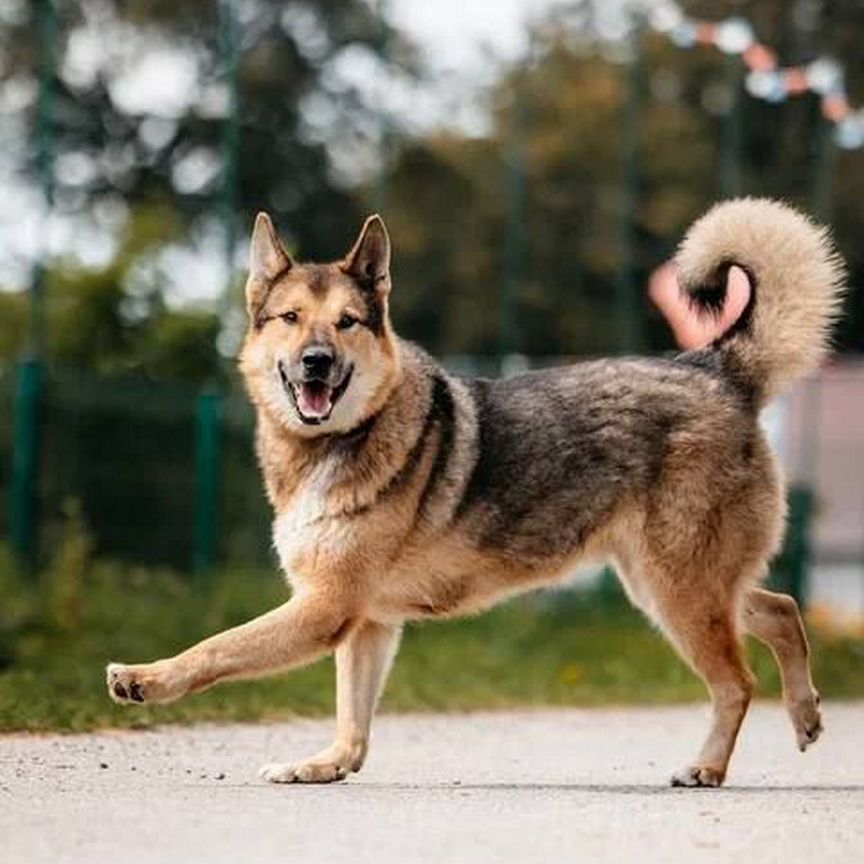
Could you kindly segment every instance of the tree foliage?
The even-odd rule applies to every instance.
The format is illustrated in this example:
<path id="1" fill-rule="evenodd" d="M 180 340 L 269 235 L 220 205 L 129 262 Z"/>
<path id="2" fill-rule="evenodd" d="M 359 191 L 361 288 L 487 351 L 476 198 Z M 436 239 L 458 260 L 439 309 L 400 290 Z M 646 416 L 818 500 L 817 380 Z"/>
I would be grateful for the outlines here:
<path id="1" fill-rule="evenodd" d="M 529 58 L 509 68 L 488 95 L 494 121 L 488 136 L 478 139 L 448 134 L 404 142 L 390 178 L 389 216 L 397 227 L 396 308 L 420 340 L 445 353 L 494 352 L 501 344 L 504 290 L 509 278 L 517 283 L 518 350 L 533 355 L 605 353 L 616 350 L 616 284 L 621 275 L 626 197 L 625 115 L 632 95 L 629 69 L 592 30 L 590 15 L 579 32 L 553 19 L 537 30 Z M 841 250 L 849 262 L 853 286 L 862 280 L 864 257 L 857 239 L 864 230 L 864 153 L 835 150 L 815 96 L 797 97 L 773 106 L 744 93 L 740 62 L 708 47 L 684 51 L 659 34 L 645 33 L 637 80 L 634 254 L 639 348 L 672 348 L 668 329 L 641 292 L 651 270 L 669 256 L 688 224 L 715 200 L 731 194 L 769 195 L 786 199 L 832 224 Z M 796 4 L 755 0 L 735 10 L 750 17 L 760 38 L 778 47 L 782 63 L 805 63 L 826 52 L 847 64 L 852 101 L 862 101 L 864 62 L 848 35 L 864 26 L 858 3 L 816 3 L 808 21 Z M 861 348 L 864 311 L 860 292 L 852 291 L 838 342 L 844 348 Z M 717 19 L 729 14 L 728 3 L 690 3 L 691 13 Z M 514 263 L 508 215 L 516 210 L 518 221 L 518 260 Z M 513 158 L 518 159 L 524 192 L 513 195 Z"/>
<path id="2" fill-rule="evenodd" d="M 396 136 L 385 174 L 373 179 L 340 173 L 333 153 L 353 153 L 367 168 L 378 121 L 369 93 L 373 82 L 342 75 L 346 63 L 376 73 L 384 53 L 420 75 L 409 41 L 379 20 L 364 0 L 243 0 L 239 9 L 237 82 L 241 96 L 236 167 L 236 219 L 244 229 L 258 209 L 268 209 L 301 258 L 331 258 L 342 253 L 362 218 L 382 198 L 394 242 L 394 309 L 400 331 L 442 354 L 494 354 L 502 347 L 508 290 L 515 294 L 516 349 L 528 355 L 594 354 L 616 350 L 616 286 L 621 279 L 626 193 L 625 115 L 634 93 L 622 43 L 611 43 L 596 27 L 597 2 L 570 3 L 567 16 L 554 11 L 534 27 L 529 57 L 501 65 L 498 78 L 483 95 L 490 122 L 484 135 L 445 126 L 427 134 Z M 106 202 L 123 214 L 116 253 L 107 265 L 84 267 L 70 260 L 54 261 L 48 284 L 49 356 L 56 362 L 110 373 L 133 371 L 200 381 L 221 374 L 214 341 L 221 325 L 212 308 L 182 309 L 168 302 L 153 261 L 166 246 L 194 239 L 224 213 L 222 162 L 228 100 L 227 31 L 218 0 L 90 0 L 59 5 L 61 34 L 53 128 L 57 152 L 57 209 L 66 213 L 97 213 Z M 809 95 L 770 106 L 743 93 L 740 66 L 709 47 L 683 51 L 658 34 L 645 34 L 637 83 L 634 248 L 637 322 L 641 349 L 671 348 L 666 327 L 641 292 L 649 271 L 670 255 L 685 226 L 711 202 L 732 191 L 780 196 L 811 210 L 824 200 L 856 285 L 864 271 L 864 255 L 857 240 L 864 228 L 864 156 L 861 151 L 830 153 L 817 100 Z M 733 9 L 751 20 L 760 39 L 778 48 L 781 63 L 804 63 L 826 52 L 843 61 L 853 102 L 864 101 L 863 6 L 853 0 L 828 0 L 819 4 L 742 0 Z M 157 51 L 192 64 L 189 92 L 168 100 L 163 111 L 142 110 L 122 87 L 126 69 L 142 52 Z M 0 28 L 0 67 L 5 81 L 32 82 L 38 70 L 34 4 L 26 4 Z M 23 297 L 0 293 L 0 355 L 10 359 L 22 346 L 26 315 Z M 843 348 L 861 348 L 864 302 L 853 292 L 841 334 Z M 689 13 L 714 19 L 730 15 L 730 4 L 716 0 L 686 3 Z M 89 67 L 83 47 L 95 34 L 103 43 Z M 24 169 L 35 172 L 32 146 Z M 737 167 L 738 184 L 730 182 L 729 164 Z M 27 108 L 34 123 L 35 98 Z"/>

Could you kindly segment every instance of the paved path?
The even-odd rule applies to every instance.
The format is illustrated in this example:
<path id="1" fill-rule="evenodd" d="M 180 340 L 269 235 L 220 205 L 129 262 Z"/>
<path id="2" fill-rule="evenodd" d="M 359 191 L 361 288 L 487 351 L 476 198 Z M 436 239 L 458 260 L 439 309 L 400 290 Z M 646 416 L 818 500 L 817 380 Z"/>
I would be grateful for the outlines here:
<path id="1" fill-rule="evenodd" d="M 307 755 L 328 740 L 330 723 L 317 721 L 55 737 L 0 736 L 0 860 L 5 864 L 116 864 L 222 864 L 412 862 L 635 862 L 728 862 L 848 864 L 864 861 L 864 704 L 828 705 L 824 738 L 804 756 L 798 753 L 782 710 L 774 704 L 755 704 L 745 726 L 727 788 L 720 790 L 672 790 L 665 785 L 669 773 L 687 760 L 703 733 L 706 708 L 573 710 L 379 718 L 368 768 L 343 784 L 330 786 L 267 786 L 255 779 L 259 763 Z"/>

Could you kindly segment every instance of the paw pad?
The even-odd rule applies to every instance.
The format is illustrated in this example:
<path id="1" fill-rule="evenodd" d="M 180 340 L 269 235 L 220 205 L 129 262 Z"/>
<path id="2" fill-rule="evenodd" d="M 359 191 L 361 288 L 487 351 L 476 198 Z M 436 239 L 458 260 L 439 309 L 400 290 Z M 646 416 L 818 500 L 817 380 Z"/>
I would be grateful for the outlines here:
<path id="1" fill-rule="evenodd" d="M 141 704 L 146 701 L 145 692 L 141 682 L 136 680 L 135 673 L 130 669 L 121 665 L 111 663 L 106 670 L 106 677 L 109 694 L 114 701 L 124 705 L 133 702 Z"/>

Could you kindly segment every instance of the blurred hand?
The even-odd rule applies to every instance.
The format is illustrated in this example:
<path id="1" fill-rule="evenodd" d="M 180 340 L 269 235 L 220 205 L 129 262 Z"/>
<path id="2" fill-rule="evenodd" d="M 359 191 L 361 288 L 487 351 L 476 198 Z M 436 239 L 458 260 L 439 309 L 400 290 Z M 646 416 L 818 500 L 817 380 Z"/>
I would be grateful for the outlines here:
<path id="1" fill-rule="evenodd" d="M 674 262 L 667 262 L 655 270 L 649 280 L 649 296 L 667 320 L 680 347 L 687 350 L 706 346 L 731 327 L 744 311 L 751 295 L 751 286 L 746 272 L 740 267 L 733 265 L 729 268 L 725 304 L 719 315 L 694 308 L 680 287 Z"/>

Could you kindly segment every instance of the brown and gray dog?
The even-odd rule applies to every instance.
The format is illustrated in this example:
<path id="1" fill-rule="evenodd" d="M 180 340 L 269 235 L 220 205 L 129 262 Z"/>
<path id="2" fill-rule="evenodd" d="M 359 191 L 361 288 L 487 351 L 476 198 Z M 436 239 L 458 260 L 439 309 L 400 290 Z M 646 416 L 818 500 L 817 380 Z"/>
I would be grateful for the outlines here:
<path id="1" fill-rule="evenodd" d="M 631 599 L 656 623 L 710 688 L 714 720 L 696 760 L 672 778 L 677 785 L 720 785 L 754 686 L 742 650 L 742 634 L 751 634 L 771 647 L 780 668 L 788 712 L 801 750 L 821 733 L 819 700 L 811 680 L 806 635 L 794 600 L 757 587 L 784 534 L 784 489 L 778 466 L 757 421 L 761 406 L 822 360 L 840 301 L 843 269 L 825 231 L 783 204 L 746 198 L 718 205 L 693 226 L 676 255 L 680 281 L 691 302 L 706 315 L 722 308 L 729 274 L 745 272 L 753 290 L 743 314 L 710 347 L 669 358 L 603 360 L 491 381 L 454 378 L 418 347 L 396 337 L 388 315 L 390 244 L 382 219 L 372 216 L 344 260 L 329 264 L 298 264 L 285 252 L 266 214 L 255 221 L 247 290 L 249 328 L 239 364 L 257 411 L 257 449 L 274 515 L 274 543 L 294 594 L 287 603 L 249 622 L 208 639 L 174 657 L 143 665 L 109 665 L 108 690 L 116 702 L 163 703 L 227 680 L 275 673 L 336 651 L 338 732 L 331 747 L 303 762 L 266 765 L 260 773 L 272 782 L 328 782 L 360 769 L 366 755 L 372 715 L 406 620 L 471 614 L 516 593 L 557 582 L 584 561 L 612 561 Z"/>

